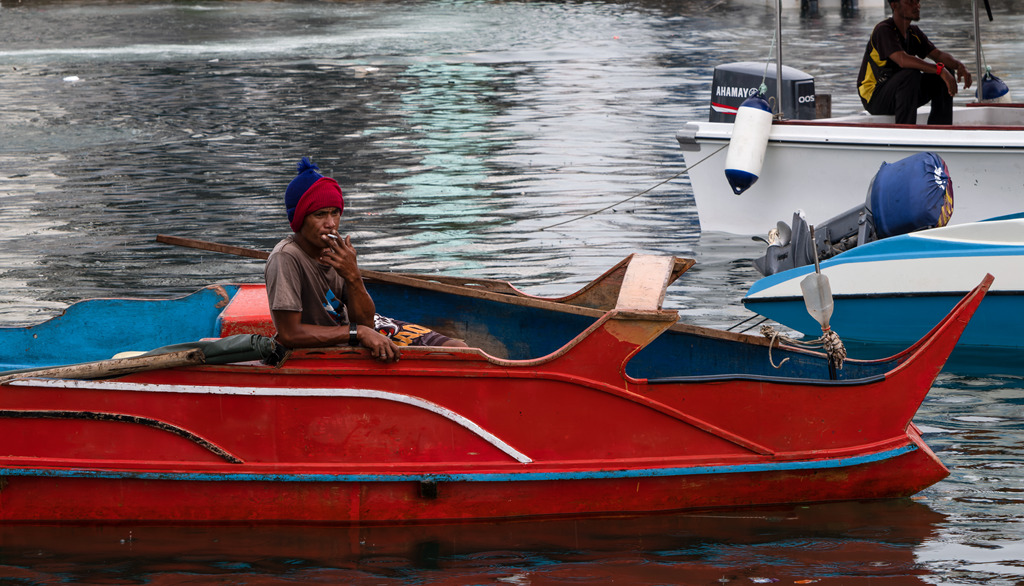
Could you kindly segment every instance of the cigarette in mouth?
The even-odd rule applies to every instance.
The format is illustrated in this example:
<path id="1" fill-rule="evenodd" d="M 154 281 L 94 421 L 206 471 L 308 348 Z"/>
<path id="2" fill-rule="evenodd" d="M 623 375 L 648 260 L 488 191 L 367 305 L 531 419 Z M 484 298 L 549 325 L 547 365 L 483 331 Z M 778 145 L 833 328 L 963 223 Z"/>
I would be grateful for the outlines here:
<path id="1" fill-rule="evenodd" d="M 335 240 L 339 239 L 338 238 L 338 236 L 334 234 L 327 234 L 327 238 L 328 237 Z"/>

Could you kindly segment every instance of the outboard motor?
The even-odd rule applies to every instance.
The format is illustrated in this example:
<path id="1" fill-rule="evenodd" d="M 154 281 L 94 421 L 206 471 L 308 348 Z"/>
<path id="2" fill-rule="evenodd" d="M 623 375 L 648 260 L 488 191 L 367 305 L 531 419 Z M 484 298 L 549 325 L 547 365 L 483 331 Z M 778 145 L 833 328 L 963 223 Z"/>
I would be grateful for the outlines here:
<path id="1" fill-rule="evenodd" d="M 777 228 L 771 231 L 767 240 L 768 246 L 765 255 L 753 261 L 756 269 L 765 277 L 782 271 L 815 263 L 815 252 L 820 261 L 854 247 L 859 243 L 866 243 L 877 239 L 869 209 L 866 205 L 861 205 L 815 226 L 814 239 L 811 238 L 810 226 L 802 210 L 798 210 L 794 213 L 791 228 L 783 222 L 778 222 Z"/>
<path id="2" fill-rule="evenodd" d="M 810 227 L 801 209 L 794 213 L 791 227 L 780 221 L 769 234 L 765 256 L 754 260 L 754 265 L 762 275 L 767 276 L 781 271 L 814 263 L 815 253 L 820 261 L 855 247 L 875 240 L 918 230 L 943 226 L 947 224 L 953 212 L 953 190 L 947 166 L 938 154 L 926 152 L 913 155 L 891 164 L 884 162 L 871 181 L 866 202 L 815 226 L 813 242 L 811 238 Z"/>
<path id="3" fill-rule="evenodd" d="M 757 95 L 763 79 L 767 89 L 765 93 L 773 107 L 777 109 L 778 84 L 776 66 L 766 68 L 765 63 L 747 62 L 738 62 L 718 65 L 714 70 L 709 118 L 709 122 L 734 122 L 739 108 L 747 98 Z M 783 104 L 785 108 L 783 117 L 789 119 L 801 119 L 810 120 L 816 118 L 815 90 L 813 77 L 804 72 L 788 66 L 782 66 Z"/>

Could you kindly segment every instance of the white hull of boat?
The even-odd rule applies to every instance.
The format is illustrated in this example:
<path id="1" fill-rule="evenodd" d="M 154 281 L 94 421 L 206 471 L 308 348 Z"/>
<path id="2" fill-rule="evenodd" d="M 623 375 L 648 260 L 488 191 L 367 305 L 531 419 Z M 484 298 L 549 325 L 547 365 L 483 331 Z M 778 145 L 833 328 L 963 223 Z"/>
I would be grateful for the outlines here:
<path id="1" fill-rule="evenodd" d="M 883 162 L 891 163 L 924 150 L 937 153 L 948 165 L 954 188 L 954 212 L 950 224 L 960 224 L 1015 213 L 1024 208 L 1024 107 L 977 106 L 955 108 L 955 126 L 891 125 L 892 117 L 862 115 L 810 121 L 789 121 L 773 124 L 761 173 L 757 182 L 740 196 L 734 195 L 724 175 L 724 164 L 733 124 L 718 122 L 690 122 L 676 134 L 685 157 L 702 231 L 762 236 L 779 220 L 784 220 L 801 208 L 810 224 L 818 224 L 865 202 L 871 180 Z M 922 122 L 927 118 L 926 109 L 918 118 Z"/>

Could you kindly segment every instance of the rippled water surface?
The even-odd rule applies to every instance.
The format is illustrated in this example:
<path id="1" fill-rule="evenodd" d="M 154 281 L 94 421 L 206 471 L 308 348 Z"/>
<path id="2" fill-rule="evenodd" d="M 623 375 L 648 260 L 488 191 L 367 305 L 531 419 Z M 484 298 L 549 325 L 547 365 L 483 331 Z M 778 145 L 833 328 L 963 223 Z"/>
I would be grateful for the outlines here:
<path id="1" fill-rule="evenodd" d="M 675 254 L 699 261 L 670 291 L 665 304 L 697 324 L 726 328 L 750 316 L 738 301 L 757 276 L 749 261 L 762 252 L 757 242 L 701 232 L 674 132 L 686 121 L 707 116 L 712 67 L 725 61 L 766 61 L 776 20 L 772 6 L 757 0 L 579 2 L 475 1 L 246 2 L 0 1 L 0 323 L 36 323 L 81 298 L 103 296 L 155 297 L 184 294 L 215 281 L 260 281 L 261 262 L 157 244 L 156 234 L 169 234 L 267 250 L 287 231 L 281 195 L 300 156 L 309 155 L 342 184 L 346 204 L 343 230 L 353 235 L 364 267 L 501 278 L 536 294 L 567 294 L 632 252 Z M 0 578 L 10 583 L 424 583 L 760 583 L 1015 584 L 1023 581 L 1024 379 L 1008 375 L 942 374 L 915 421 L 953 475 L 909 501 L 844 504 L 716 515 L 424 528 L 306 528 L 0 527 Z M 884 11 L 872 1 L 847 18 L 826 1 L 821 17 L 801 18 L 794 2 L 783 11 L 784 60 L 815 76 L 818 92 L 832 93 L 833 113 L 856 110 L 853 82 L 866 37 Z M 992 1 L 996 20 L 983 23 L 986 60 L 1015 93 L 1024 93 L 1024 3 Z M 925 2 L 922 24 L 940 46 L 973 63 L 970 13 L 957 0 Z"/>

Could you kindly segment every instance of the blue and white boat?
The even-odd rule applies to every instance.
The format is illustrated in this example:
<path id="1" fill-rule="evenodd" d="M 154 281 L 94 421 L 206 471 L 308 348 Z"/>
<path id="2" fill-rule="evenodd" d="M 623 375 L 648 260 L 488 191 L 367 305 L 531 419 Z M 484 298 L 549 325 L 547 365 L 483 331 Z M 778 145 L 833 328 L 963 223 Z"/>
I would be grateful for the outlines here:
<path id="1" fill-rule="evenodd" d="M 828 279 L 835 304 L 829 325 L 847 344 L 860 342 L 887 347 L 906 345 L 923 337 L 936 323 L 934 316 L 944 314 L 988 272 L 995 277 L 992 289 L 960 339 L 957 351 L 963 356 L 988 356 L 1022 363 L 1017 366 L 1024 370 L 1024 286 L 1024 213 L 982 221 L 918 231 L 865 243 L 819 263 L 821 271 Z M 799 283 L 816 268 L 811 264 L 778 272 L 755 282 L 742 301 L 748 309 L 812 338 L 821 336 L 821 325 L 808 314 Z"/>

